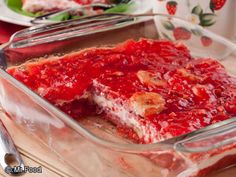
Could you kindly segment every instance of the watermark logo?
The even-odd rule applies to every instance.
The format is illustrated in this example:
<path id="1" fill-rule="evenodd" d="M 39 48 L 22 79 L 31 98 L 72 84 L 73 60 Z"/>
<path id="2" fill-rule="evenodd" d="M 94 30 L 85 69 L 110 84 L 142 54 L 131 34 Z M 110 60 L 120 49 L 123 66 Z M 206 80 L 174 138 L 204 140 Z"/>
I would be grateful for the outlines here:
<path id="1" fill-rule="evenodd" d="M 42 168 L 41 166 L 37 167 L 23 166 L 25 167 L 17 166 L 12 167 L 8 166 L 5 168 L 5 172 L 8 174 L 13 174 L 28 173 L 42 173 Z"/>

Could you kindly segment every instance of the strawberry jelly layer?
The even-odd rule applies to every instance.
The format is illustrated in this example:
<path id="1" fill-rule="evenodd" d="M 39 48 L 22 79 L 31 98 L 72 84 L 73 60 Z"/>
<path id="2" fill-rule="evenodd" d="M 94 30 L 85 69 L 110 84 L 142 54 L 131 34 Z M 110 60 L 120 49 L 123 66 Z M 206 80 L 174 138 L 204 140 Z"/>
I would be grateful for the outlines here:
<path id="1" fill-rule="evenodd" d="M 146 143 L 151 143 L 193 131 L 214 123 L 224 120 L 236 115 L 236 79 L 228 75 L 223 66 L 213 59 L 193 59 L 185 46 L 166 41 L 156 41 L 143 39 L 137 42 L 130 40 L 113 48 L 93 48 L 60 57 L 56 57 L 48 59 L 29 62 L 17 67 L 8 68 L 9 73 L 40 95 L 59 107 L 70 115 L 74 116 L 86 110 L 86 104 L 76 104 L 77 100 L 83 99 L 93 101 L 111 118 L 111 120 L 120 126 L 120 124 L 132 129 L 139 135 L 140 140 Z"/>

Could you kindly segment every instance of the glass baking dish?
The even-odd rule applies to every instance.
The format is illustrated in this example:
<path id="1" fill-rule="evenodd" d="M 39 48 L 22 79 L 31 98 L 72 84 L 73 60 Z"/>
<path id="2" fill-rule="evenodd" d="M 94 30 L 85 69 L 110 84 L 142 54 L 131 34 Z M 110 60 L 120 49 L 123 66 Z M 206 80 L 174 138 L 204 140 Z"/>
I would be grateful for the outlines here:
<path id="1" fill-rule="evenodd" d="M 236 50 L 236 45 L 224 38 L 202 28 L 178 18 L 175 18 L 160 14 L 139 15 L 111 14 L 103 14 L 54 24 L 32 27 L 18 32 L 14 34 L 9 42 L 0 47 L 0 62 L 1 66 L 0 75 L 0 97 L 1 105 L 9 118 L 16 123 L 19 127 L 45 144 L 65 162 L 79 172 L 74 176 L 82 176 L 91 177 L 95 175 L 103 177 L 108 176 L 124 177 L 128 176 L 141 177 L 145 176 L 154 177 L 163 176 L 172 177 L 204 176 L 210 172 L 224 168 L 236 163 L 236 118 L 232 118 L 199 130 L 174 138 L 153 144 L 137 144 L 119 136 L 115 130 L 113 125 L 98 117 L 91 117 L 78 121 L 74 120 L 11 76 L 5 70 L 10 66 L 16 66 L 33 59 L 42 58 L 47 58 L 53 55 L 61 55 L 91 47 L 109 46 L 126 41 L 128 39 L 133 39 L 137 40 L 141 38 L 160 39 L 167 39 L 183 43 L 188 46 L 193 56 L 208 57 L 212 57 L 218 59 L 227 69 L 231 75 L 236 75 L 236 59 L 233 52 Z M 179 27 L 183 28 L 191 34 L 191 38 L 187 40 L 180 40 L 176 41 L 173 35 L 173 29 Z M 211 46 L 204 46 L 199 38 L 204 36 L 208 38 L 212 41 Z"/>

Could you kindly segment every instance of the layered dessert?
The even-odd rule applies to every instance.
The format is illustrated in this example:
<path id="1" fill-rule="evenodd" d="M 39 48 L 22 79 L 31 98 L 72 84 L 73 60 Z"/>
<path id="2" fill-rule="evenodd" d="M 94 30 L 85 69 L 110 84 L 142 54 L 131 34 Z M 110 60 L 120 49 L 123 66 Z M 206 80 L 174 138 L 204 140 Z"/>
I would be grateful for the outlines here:
<path id="1" fill-rule="evenodd" d="M 10 67 L 7 71 L 14 77 L 26 85 L 38 94 L 76 119 L 79 120 L 86 115 L 93 114 L 99 114 L 101 117 L 110 121 L 119 128 L 130 130 L 128 139 L 129 138 L 139 143 L 154 143 L 158 142 L 194 131 L 215 123 L 228 119 L 236 115 L 236 79 L 228 74 L 223 66 L 216 60 L 209 58 L 195 58 L 191 56 L 188 50 L 184 45 L 167 41 L 162 41 L 146 39 L 142 39 L 138 41 L 130 40 L 112 47 L 91 48 L 65 55 L 61 57 L 52 57 L 45 59 L 40 59 L 31 61 L 16 67 Z M 223 151 L 217 151 L 212 154 L 196 155 L 191 156 L 191 160 L 196 162 L 200 169 L 198 170 L 187 172 L 181 176 L 188 176 L 207 173 L 209 168 L 214 169 L 212 166 L 228 155 L 232 155 L 234 151 L 234 146 L 230 146 Z M 175 162 L 171 161 L 168 167 L 177 162 L 175 158 Z"/>

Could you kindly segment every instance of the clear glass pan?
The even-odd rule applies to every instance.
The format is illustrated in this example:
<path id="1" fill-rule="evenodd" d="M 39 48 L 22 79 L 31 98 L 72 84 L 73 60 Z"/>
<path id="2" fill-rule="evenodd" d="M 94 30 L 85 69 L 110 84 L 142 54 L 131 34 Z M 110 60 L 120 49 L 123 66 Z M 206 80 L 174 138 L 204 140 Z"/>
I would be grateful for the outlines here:
<path id="1" fill-rule="evenodd" d="M 46 58 L 53 55 L 60 55 L 90 47 L 109 46 L 131 39 L 149 38 L 154 39 L 166 39 L 183 43 L 188 46 L 192 54 L 199 57 L 210 57 L 218 59 L 226 68 L 230 74 L 236 75 L 236 59 L 233 52 L 236 50 L 236 45 L 224 38 L 204 29 L 201 27 L 179 19 L 160 14 L 140 15 L 110 14 L 105 14 L 44 26 L 38 26 L 29 28 L 16 33 L 7 44 L 3 45 L 0 50 L 0 63 L 3 67 L 0 71 L 0 98 L 1 104 L 7 115 L 23 129 L 38 138 L 42 142 L 50 147 L 52 151 L 58 154 L 61 159 L 78 171 L 78 176 L 115 176 L 151 176 L 179 176 L 204 175 L 215 169 L 213 168 L 206 169 L 225 157 L 232 157 L 231 163 L 235 160 L 236 148 L 235 142 L 236 138 L 236 119 L 233 118 L 191 133 L 161 142 L 147 145 L 136 144 L 116 135 L 112 125 L 96 117 L 90 117 L 83 121 L 77 122 L 62 112 L 32 91 L 24 85 L 9 75 L 5 70 L 9 66 L 19 65 L 29 60 L 41 57 Z M 173 35 L 173 29 L 179 27 L 183 28 L 192 34 L 190 40 L 182 40 L 176 41 Z M 205 47 L 201 42 L 202 35 L 212 40 L 212 45 Z M 221 168 L 232 165 L 232 163 L 225 164 Z"/>

